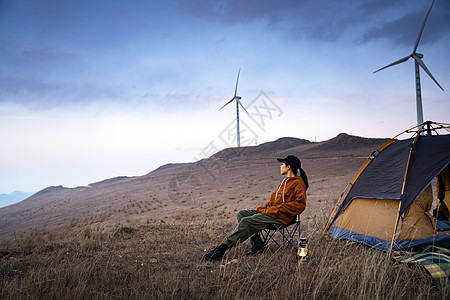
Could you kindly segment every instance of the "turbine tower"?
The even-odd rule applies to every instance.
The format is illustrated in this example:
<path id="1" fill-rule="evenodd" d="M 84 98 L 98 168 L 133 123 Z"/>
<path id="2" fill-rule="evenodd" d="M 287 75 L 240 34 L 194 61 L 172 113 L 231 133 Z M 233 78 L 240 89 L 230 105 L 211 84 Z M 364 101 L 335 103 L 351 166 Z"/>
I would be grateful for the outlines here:
<path id="1" fill-rule="evenodd" d="M 235 91 L 233 98 L 226 103 L 226 104 L 222 106 L 220 110 L 222 109 L 233 101 L 236 100 L 236 110 L 237 130 L 237 147 L 240 147 L 240 135 L 239 116 L 239 106 L 241 106 L 244 110 L 244 111 L 248 113 L 245 108 L 241 103 L 240 101 L 241 97 L 239 96 L 237 96 L 237 91 L 239 78 L 240 72 L 240 67 L 239 69 L 236 82 Z"/>
<path id="2" fill-rule="evenodd" d="M 404 62 L 411 58 L 413 58 L 415 62 L 415 69 L 416 91 L 416 99 L 417 121 L 417 125 L 423 124 L 422 96 L 421 98 L 420 70 L 419 65 L 423 69 L 438 86 L 444 91 L 444 90 L 441 86 L 436 80 L 426 66 L 422 60 L 424 55 L 416 52 L 419 42 L 423 32 L 424 27 L 435 1 L 433 1 L 429 9 L 422 26 L 417 37 L 412 53 L 409 55 L 386 66 L 375 71 L 373 73 L 380 71 L 387 68 Z"/>

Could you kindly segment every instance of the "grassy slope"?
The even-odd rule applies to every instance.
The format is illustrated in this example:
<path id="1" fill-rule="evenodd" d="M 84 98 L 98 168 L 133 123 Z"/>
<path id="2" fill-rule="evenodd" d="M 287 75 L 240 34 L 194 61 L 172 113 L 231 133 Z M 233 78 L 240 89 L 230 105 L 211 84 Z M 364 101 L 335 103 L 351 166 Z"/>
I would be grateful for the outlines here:
<path id="1" fill-rule="evenodd" d="M 352 137 L 342 136 L 325 144 L 299 144 L 288 150 L 277 149 L 270 145 L 231 157 L 226 152 L 228 159 L 214 157 L 221 167 L 207 170 L 195 164 L 168 166 L 142 177 L 108 181 L 93 187 L 96 193 L 87 193 L 87 189 L 69 190 L 55 187 L 44 192 L 28 212 L 19 205 L 3 212 L 3 218 L 19 219 L 13 229 L 22 226 L 28 228 L 19 235 L 0 244 L 0 299 L 92 299 L 212 299 L 430 299 L 446 299 L 450 294 L 449 289 L 441 291 L 434 286 L 431 278 L 422 267 L 395 264 L 386 260 L 385 254 L 360 245 L 319 237 L 337 197 L 364 160 L 362 157 L 380 145 L 380 141 L 365 141 L 357 147 Z M 235 212 L 241 208 L 250 208 L 265 202 L 268 196 L 281 177 L 277 174 L 278 164 L 267 159 L 299 152 L 311 183 L 308 193 L 308 207 L 302 218 L 302 235 L 310 239 L 310 262 L 299 265 L 292 249 L 287 249 L 272 256 L 267 253 L 254 257 L 245 257 L 244 253 L 250 247 L 248 241 L 231 250 L 223 262 L 211 262 L 203 260 L 204 252 L 219 244 L 235 225 Z M 174 177 L 183 184 L 174 187 L 169 184 Z M 37 220 L 45 218 L 44 227 Z M 47 207 L 49 198 L 54 207 Z"/>
<path id="2" fill-rule="evenodd" d="M 268 252 L 251 258 L 244 255 L 250 244 L 244 243 L 228 252 L 227 258 L 219 262 L 203 261 L 204 251 L 221 242 L 223 236 L 233 229 L 234 223 L 222 222 L 174 224 L 166 223 L 143 225 L 136 228 L 122 227 L 113 232 L 105 233 L 90 229 L 81 229 L 51 234 L 40 233 L 12 243 L 2 245 L 0 293 L 0 299 L 46 298 L 55 299 L 263 299 L 444 299 L 450 295 L 449 290 L 441 291 L 434 286 L 431 277 L 421 267 L 396 264 L 386 260 L 385 254 L 357 244 L 320 237 L 319 233 L 325 219 L 321 216 L 316 216 L 301 225 L 305 235 L 310 238 L 310 260 L 304 264 L 298 264 L 293 249 L 286 249 L 272 256 Z"/>

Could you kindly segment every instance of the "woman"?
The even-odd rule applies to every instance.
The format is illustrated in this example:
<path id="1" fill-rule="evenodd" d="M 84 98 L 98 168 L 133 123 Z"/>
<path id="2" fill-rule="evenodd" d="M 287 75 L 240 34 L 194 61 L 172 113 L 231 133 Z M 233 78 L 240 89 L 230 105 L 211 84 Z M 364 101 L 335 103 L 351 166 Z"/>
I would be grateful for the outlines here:
<path id="1" fill-rule="evenodd" d="M 265 245 L 258 233 L 273 223 L 281 225 L 289 225 L 296 217 L 304 211 L 306 204 L 306 190 L 308 187 L 308 182 L 306 174 L 302 168 L 300 160 L 296 156 L 290 155 L 283 159 L 276 159 L 283 164 L 280 167 L 280 174 L 286 176 L 271 195 L 270 199 L 266 205 L 256 208 L 256 210 L 240 210 L 237 214 L 238 225 L 233 233 L 226 238 L 225 242 L 204 255 L 206 259 L 217 260 L 222 258 L 227 250 L 251 237 L 253 246 L 251 250 L 245 254 L 249 255 L 253 255 L 259 252 Z"/>
<path id="2" fill-rule="evenodd" d="M 437 219 L 446 221 L 450 220 L 450 215 L 449 211 L 450 203 L 450 164 L 438 175 L 437 186 L 438 192 L 437 196 L 440 201 L 439 204 L 439 210 L 437 213 Z"/>

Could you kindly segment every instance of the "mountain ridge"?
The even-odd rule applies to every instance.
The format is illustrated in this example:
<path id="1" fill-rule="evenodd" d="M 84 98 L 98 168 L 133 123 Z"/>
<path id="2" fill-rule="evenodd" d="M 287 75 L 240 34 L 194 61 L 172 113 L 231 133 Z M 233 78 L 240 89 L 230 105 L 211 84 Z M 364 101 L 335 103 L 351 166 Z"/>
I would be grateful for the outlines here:
<path id="1" fill-rule="evenodd" d="M 10 239 L 18 232 L 25 234 L 31 230 L 50 230 L 83 224 L 87 226 L 114 226 L 125 223 L 130 224 L 199 216 L 207 217 L 215 213 L 221 213 L 232 219 L 234 210 L 260 204 L 270 191 L 279 178 L 277 157 L 284 157 L 290 154 L 299 156 L 312 184 L 311 193 L 311 207 L 317 204 L 313 201 L 320 193 L 336 188 L 336 178 L 340 179 L 350 178 L 359 167 L 365 157 L 387 140 L 357 137 L 346 134 L 340 134 L 334 138 L 321 142 L 311 142 L 307 140 L 290 137 L 282 138 L 256 146 L 224 149 L 208 158 L 189 163 L 169 163 L 161 166 L 145 175 L 132 177 L 121 176 L 107 179 L 81 187 L 71 188 L 60 186 L 47 187 L 21 202 L 0 209 L 0 240 Z M 228 203 L 220 208 L 217 208 L 218 203 Z"/>

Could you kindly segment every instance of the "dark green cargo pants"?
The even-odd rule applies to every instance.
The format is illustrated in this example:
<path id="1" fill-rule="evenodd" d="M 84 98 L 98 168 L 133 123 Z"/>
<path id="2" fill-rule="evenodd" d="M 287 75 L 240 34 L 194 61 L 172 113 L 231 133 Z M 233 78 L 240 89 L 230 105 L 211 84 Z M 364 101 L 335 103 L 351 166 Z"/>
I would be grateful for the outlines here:
<path id="1" fill-rule="evenodd" d="M 270 224 L 274 223 L 279 224 L 283 223 L 271 217 L 261 213 L 255 210 L 239 210 L 237 216 L 238 224 L 234 231 L 231 235 L 227 237 L 226 242 L 229 248 L 239 243 L 241 243 L 250 237 L 254 234 L 259 232 L 266 228 Z"/>

